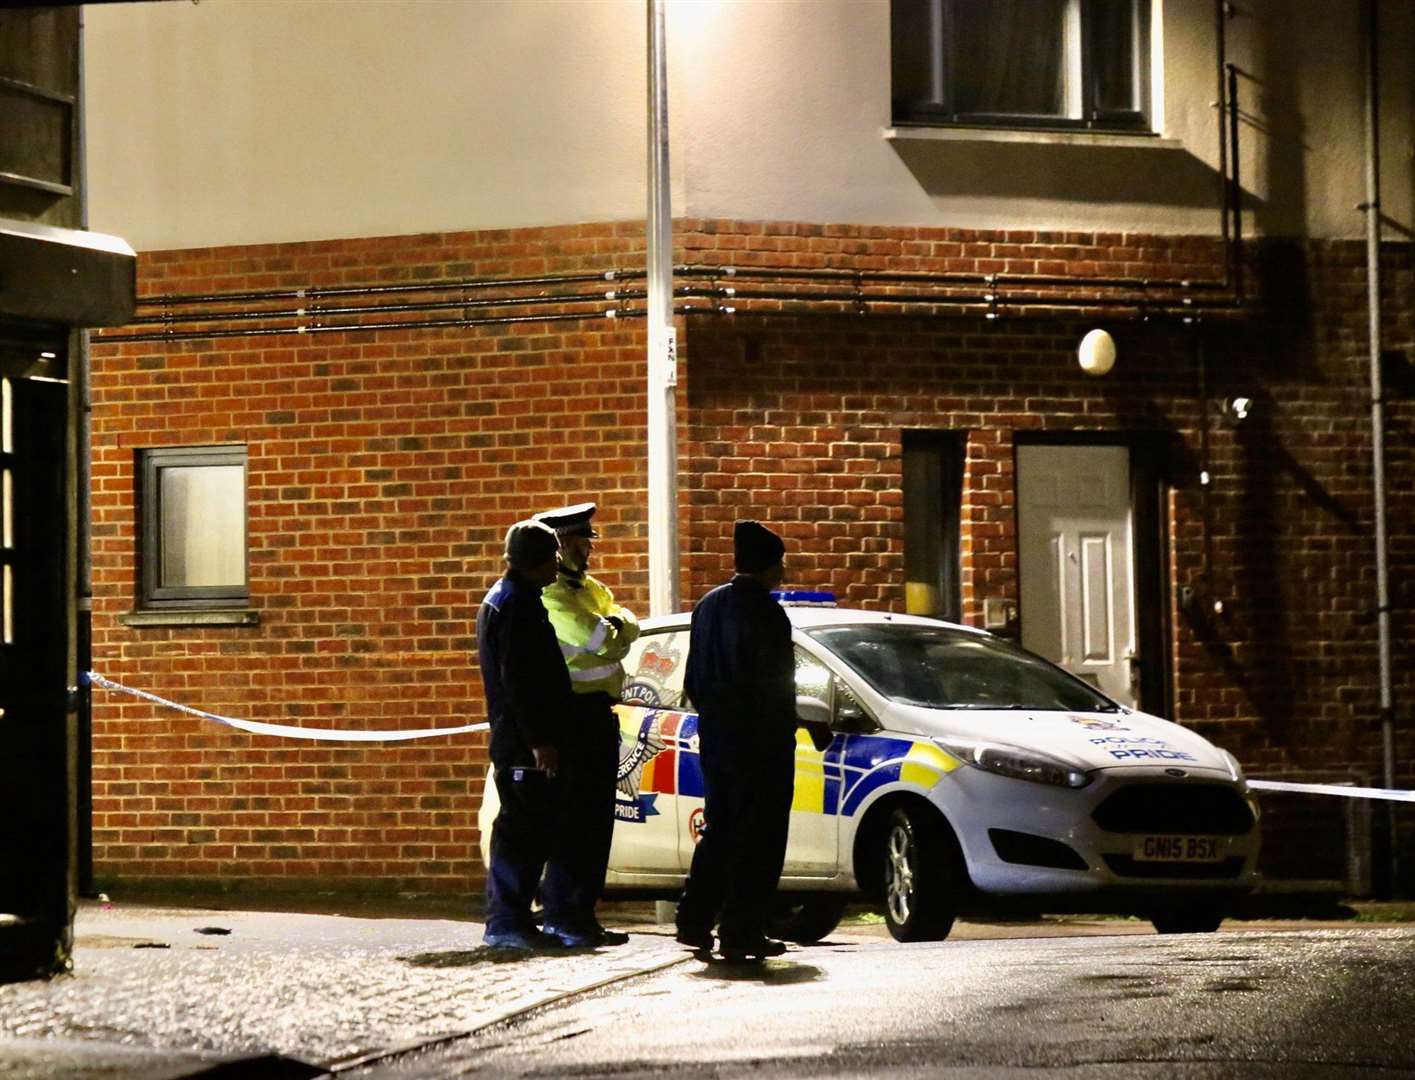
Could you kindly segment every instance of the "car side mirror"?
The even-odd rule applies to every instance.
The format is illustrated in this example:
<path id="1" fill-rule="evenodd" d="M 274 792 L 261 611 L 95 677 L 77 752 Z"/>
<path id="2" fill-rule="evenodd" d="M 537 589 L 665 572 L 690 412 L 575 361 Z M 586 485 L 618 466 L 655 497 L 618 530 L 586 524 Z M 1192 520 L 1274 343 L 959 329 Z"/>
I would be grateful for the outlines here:
<path id="1" fill-rule="evenodd" d="M 880 725 L 871 718 L 863 709 L 856 705 L 843 704 L 839 709 L 835 717 L 835 728 L 840 731 L 853 734 L 872 734 L 880 729 Z"/>
<path id="2" fill-rule="evenodd" d="M 824 701 L 811 695 L 799 694 L 796 697 L 796 715 L 800 726 L 805 726 L 811 724 L 819 724 L 829 726 L 831 715 L 831 707 Z"/>
<path id="3" fill-rule="evenodd" d="M 834 735 L 830 727 L 831 710 L 826 702 L 808 695 L 797 695 L 796 704 L 797 724 L 807 731 L 817 752 L 824 752 L 832 743 Z"/>

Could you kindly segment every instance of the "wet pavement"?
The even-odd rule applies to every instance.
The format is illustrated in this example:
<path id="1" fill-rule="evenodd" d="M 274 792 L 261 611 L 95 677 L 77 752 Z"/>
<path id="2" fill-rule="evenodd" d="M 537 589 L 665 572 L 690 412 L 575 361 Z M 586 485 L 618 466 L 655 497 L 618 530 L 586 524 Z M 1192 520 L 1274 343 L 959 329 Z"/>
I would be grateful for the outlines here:
<path id="1" fill-rule="evenodd" d="M 1415 926 L 1295 928 L 1296 924 L 1227 925 L 1217 933 L 1159 936 L 1120 924 L 1073 926 L 1070 936 L 980 936 L 904 945 L 847 931 L 761 964 L 691 963 L 557 1004 L 469 1038 L 351 1071 L 340 1080 L 445 1080 L 450 1077 L 700 1078 L 704 1080 L 840 1080 L 869 1077 L 1049 1080 L 1154 1080 L 1356 1080 L 1364 1077 L 1415 1078 Z"/>
<path id="2" fill-rule="evenodd" d="M 200 1076 L 272 1080 L 340 1073 L 371 1076 L 411 1058 L 452 1063 L 477 1032 L 506 1032 L 505 1020 L 527 1017 L 600 988 L 636 993 L 635 976 L 680 977 L 702 967 L 672 941 L 670 927 L 655 922 L 653 905 L 611 905 L 602 912 L 606 924 L 631 931 L 629 946 L 520 956 L 481 946 L 482 925 L 464 918 L 412 918 L 412 910 L 445 916 L 450 910 L 402 905 L 384 910 L 351 907 L 359 916 L 122 904 L 85 904 L 77 917 L 74 973 L 50 981 L 0 985 L 0 1080 L 49 1080 L 54 1077 L 147 1080 Z M 1069 918 L 1003 923 L 959 922 L 949 942 L 1021 941 L 1039 938 L 1154 936 L 1150 924 L 1138 920 Z M 879 917 L 855 914 L 831 940 L 868 950 L 885 971 L 905 959 L 907 947 L 891 943 Z M 1361 930 L 1374 929 L 1391 916 L 1409 928 L 1415 909 L 1357 911 Z M 1225 929 L 1264 932 L 1273 924 L 1230 921 Z M 1283 923 L 1283 930 L 1333 926 L 1332 922 Z"/>
<path id="3" fill-rule="evenodd" d="M 634 927 L 629 946 L 520 956 L 481 946 L 482 925 L 465 921 L 172 908 L 85 905 L 77 916 L 74 973 L 45 982 L 0 985 L 0 1078 L 98 1077 L 143 1079 L 197 1075 L 225 1063 L 224 1076 L 312 1076 L 438 1039 L 460 1036 L 563 997 L 684 960 L 687 955 L 660 926 Z"/>

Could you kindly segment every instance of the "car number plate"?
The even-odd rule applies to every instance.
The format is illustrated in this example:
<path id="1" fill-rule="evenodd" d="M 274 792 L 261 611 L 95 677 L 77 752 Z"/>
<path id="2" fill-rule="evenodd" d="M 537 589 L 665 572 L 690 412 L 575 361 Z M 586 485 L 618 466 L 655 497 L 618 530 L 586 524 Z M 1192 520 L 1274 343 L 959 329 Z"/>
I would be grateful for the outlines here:
<path id="1" fill-rule="evenodd" d="M 1172 835 L 1153 835 L 1137 838 L 1134 847 L 1135 861 L 1158 862 L 1206 863 L 1220 861 L 1224 855 L 1224 838 L 1208 836 Z"/>

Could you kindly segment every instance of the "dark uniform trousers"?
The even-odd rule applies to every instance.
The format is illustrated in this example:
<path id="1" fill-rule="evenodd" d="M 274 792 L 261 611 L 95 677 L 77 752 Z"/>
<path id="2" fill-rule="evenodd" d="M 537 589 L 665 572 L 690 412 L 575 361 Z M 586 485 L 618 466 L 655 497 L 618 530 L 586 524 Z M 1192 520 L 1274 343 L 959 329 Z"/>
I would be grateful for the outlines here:
<path id="1" fill-rule="evenodd" d="M 495 768 L 493 775 L 501 806 L 492 828 L 487 887 L 487 933 L 525 932 L 533 928 L 529 923 L 529 912 L 551 853 L 556 814 L 555 782 L 540 770 L 521 766 Z"/>
<path id="2" fill-rule="evenodd" d="M 783 867 L 794 786 L 795 731 L 761 732 L 735 717 L 728 722 L 709 715 L 699 715 L 699 748 L 705 788 L 704 828 L 693 855 L 688 883 L 678 908 L 677 925 L 682 930 L 710 933 L 720 910 L 719 937 L 724 944 L 753 942 L 762 936 Z"/>
<path id="3" fill-rule="evenodd" d="M 566 930 L 585 931 L 597 926 L 594 908 L 603 891 L 614 827 L 614 808 L 619 758 L 619 727 L 613 710 L 614 700 L 608 693 L 575 694 L 575 710 L 567 726 L 559 774 L 559 818 L 546 875 L 545 890 L 547 924 Z"/>
<path id="4" fill-rule="evenodd" d="M 527 930 L 522 921 L 538 892 L 543 902 L 546 925 L 565 930 L 586 931 L 595 925 L 594 908 L 603 891 L 614 823 L 614 808 L 618 753 L 618 727 L 609 694 L 576 695 L 574 712 L 559 743 L 560 763 L 556 778 L 547 778 L 542 771 L 519 767 L 498 768 L 493 772 L 501 807 L 493 825 L 488 886 L 488 932 Z"/>

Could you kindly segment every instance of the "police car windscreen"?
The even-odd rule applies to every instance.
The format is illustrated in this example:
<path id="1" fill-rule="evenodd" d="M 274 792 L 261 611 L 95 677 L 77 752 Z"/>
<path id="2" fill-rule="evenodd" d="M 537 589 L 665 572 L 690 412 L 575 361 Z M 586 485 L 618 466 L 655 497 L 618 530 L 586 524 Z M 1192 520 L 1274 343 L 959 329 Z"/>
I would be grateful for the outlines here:
<path id="1" fill-rule="evenodd" d="M 818 628 L 807 632 L 843 660 L 879 692 L 900 703 L 931 708 L 998 709 L 1093 712 L 1118 710 L 1118 706 L 1078 679 L 1041 658 L 999 639 L 942 627 L 869 624 Z"/>

